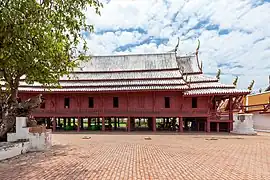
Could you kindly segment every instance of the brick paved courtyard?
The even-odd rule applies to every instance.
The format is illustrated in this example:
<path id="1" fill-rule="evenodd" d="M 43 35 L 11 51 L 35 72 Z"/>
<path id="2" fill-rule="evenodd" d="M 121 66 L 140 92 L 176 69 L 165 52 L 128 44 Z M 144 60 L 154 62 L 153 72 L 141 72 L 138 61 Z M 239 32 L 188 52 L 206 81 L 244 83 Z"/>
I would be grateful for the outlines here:
<path id="1" fill-rule="evenodd" d="M 171 135 L 167 134 L 163 135 L 125 134 L 111 134 L 53 134 L 54 145 L 53 149 L 45 153 L 30 153 L 8 160 L 0 162 L 0 179 L 6 180 L 25 179 L 35 179 L 39 180 L 46 179 L 58 180 L 63 179 L 67 180 L 84 179 L 107 179 L 111 180 L 116 179 L 161 179 L 214 180 L 216 179 L 221 180 L 228 179 L 247 180 L 251 179 L 258 180 L 269 179 L 270 175 L 270 134 L 259 134 L 259 136 L 248 136 L 218 135 L 214 134 L 208 135 L 188 134 L 190 135 Z M 151 137 L 153 140 L 144 140 L 146 136 Z M 90 136 L 92 139 L 83 139 L 84 136 Z"/>

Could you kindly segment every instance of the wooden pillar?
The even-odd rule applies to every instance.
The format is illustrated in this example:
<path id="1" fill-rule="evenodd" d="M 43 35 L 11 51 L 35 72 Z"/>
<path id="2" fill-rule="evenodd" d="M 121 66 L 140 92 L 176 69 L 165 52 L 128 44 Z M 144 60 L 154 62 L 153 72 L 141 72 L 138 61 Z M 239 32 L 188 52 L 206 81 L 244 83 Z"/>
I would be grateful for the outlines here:
<path id="1" fill-rule="evenodd" d="M 152 128 L 153 132 L 156 132 L 156 117 L 152 117 Z"/>
<path id="2" fill-rule="evenodd" d="M 204 124 L 204 131 L 207 132 L 207 121 L 205 121 Z"/>
<path id="3" fill-rule="evenodd" d="M 64 123 L 64 127 L 63 125 L 64 129 L 66 126 L 66 122 L 67 124 L 66 119 L 65 117 L 63 121 Z"/>
<path id="4" fill-rule="evenodd" d="M 210 132 L 211 131 L 210 126 L 210 120 L 208 116 L 207 121 L 207 131 L 205 132 Z"/>
<path id="5" fill-rule="evenodd" d="M 57 123 L 59 127 L 61 123 L 60 118 L 57 118 Z"/>
<path id="6" fill-rule="evenodd" d="M 75 126 L 75 116 L 73 119 L 73 126 Z"/>
<path id="7" fill-rule="evenodd" d="M 92 127 L 91 126 L 91 118 L 88 118 L 88 128 Z"/>
<path id="8" fill-rule="evenodd" d="M 68 126 L 71 126 L 71 118 L 68 118 Z"/>
<path id="9" fill-rule="evenodd" d="M 130 117 L 128 117 L 127 124 L 127 131 L 130 132 L 131 130 L 131 121 Z"/>
<path id="10" fill-rule="evenodd" d="M 46 118 L 47 129 L 50 129 L 51 125 L 50 127 L 51 123 L 51 118 Z"/>
<path id="11" fill-rule="evenodd" d="M 216 125 L 217 131 L 218 133 L 219 131 L 219 123 L 218 121 Z"/>
<path id="12" fill-rule="evenodd" d="M 232 96 L 229 96 L 229 115 L 230 125 L 229 128 L 231 132 L 233 129 L 233 107 Z"/>
<path id="13" fill-rule="evenodd" d="M 54 116 L 52 119 L 53 123 L 52 121 L 53 125 L 53 127 L 52 131 L 55 132 L 56 130 L 56 118 Z"/>
<path id="14" fill-rule="evenodd" d="M 84 129 L 84 120 L 83 122 L 84 118 L 80 118 L 80 128 L 83 129 Z"/>
<path id="15" fill-rule="evenodd" d="M 196 120 L 197 126 L 197 131 L 200 131 L 200 121 L 198 120 Z"/>
<path id="16" fill-rule="evenodd" d="M 183 117 L 179 117 L 179 132 L 183 132 Z"/>
<path id="17" fill-rule="evenodd" d="M 105 131 L 105 117 L 102 117 L 102 131 Z"/>
<path id="18" fill-rule="evenodd" d="M 77 132 L 80 132 L 81 119 L 79 116 L 78 118 L 77 121 L 78 119 Z M 74 117 L 74 119 L 75 119 L 75 118 Z"/>
<path id="19" fill-rule="evenodd" d="M 118 126 L 119 129 L 119 125 L 118 121 L 119 123 L 119 118 L 114 118 L 114 130 L 116 130 Z"/>

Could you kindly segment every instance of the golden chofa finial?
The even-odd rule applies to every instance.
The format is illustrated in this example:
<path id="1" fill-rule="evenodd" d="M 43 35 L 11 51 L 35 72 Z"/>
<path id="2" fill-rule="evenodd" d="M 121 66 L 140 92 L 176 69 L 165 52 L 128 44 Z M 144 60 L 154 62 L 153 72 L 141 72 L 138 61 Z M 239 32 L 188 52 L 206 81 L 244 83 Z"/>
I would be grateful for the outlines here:
<path id="1" fill-rule="evenodd" d="M 253 79 L 248 87 L 248 91 L 249 89 L 251 91 L 254 85 L 255 81 Z"/>
<path id="2" fill-rule="evenodd" d="M 238 77 L 237 75 L 233 82 L 233 85 L 236 86 L 238 81 Z"/>
<path id="3" fill-rule="evenodd" d="M 200 65 L 198 56 L 199 52 L 200 46 L 200 41 L 198 38 L 198 45 L 196 49 L 195 55 L 196 55 L 197 64 L 200 71 L 202 72 L 202 61 Z"/>
<path id="4" fill-rule="evenodd" d="M 196 49 L 196 56 L 198 54 L 200 46 L 200 40 L 198 38 L 198 45 Z"/>
<path id="5" fill-rule="evenodd" d="M 220 80 L 221 70 L 219 68 L 216 76 L 216 77 L 219 81 Z"/>
<path id="6" fill-rule="evenodd" d="M 177 51 L 179 46 L 180 40 L 179 36 L 178 39 L 178 41 L 176 46 L 175 47 L 175 54 Z"/>

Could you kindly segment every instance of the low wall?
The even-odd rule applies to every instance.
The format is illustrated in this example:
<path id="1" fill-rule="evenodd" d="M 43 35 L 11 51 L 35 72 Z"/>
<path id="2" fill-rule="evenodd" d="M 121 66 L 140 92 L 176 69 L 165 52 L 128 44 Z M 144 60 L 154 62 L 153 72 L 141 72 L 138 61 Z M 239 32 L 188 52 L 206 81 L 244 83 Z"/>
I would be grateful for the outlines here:
<path id="1" fill-rule="evenodd" d="M 44 126 L 32 127 L 26 127 L 26 122 L 27 118 L 25 117 L 17 117 L 16 120 L 16 133 L 9 133 L 7 134 L 7 138 L 8 142 L 0 144 L 0 160 L 2 160 L 10 158 L 21 154 L 30 151 L 43 151 L 49 149 L 52 145 L 52 131 L 49 129 L 48 131 Z M 22 140 L 27 142 L 21 142 Z"/>
<path id="2" fill-rule="evenodd" d="M 254 124 L 254 128 L 257 130 L 270 131 L 270 114 L 264 114 L 254 113 L 253 116 Z"/>
<path id="3" fill-rule="evenodd" d="M 17 142 L 9 143 L 11 142 L 8 142 L 4 143 L 0 143 L 0 161 L 3 160 L 11 158 L 19 155 L 28 152 L 28 151 L 30 147 L 30 143 L 28 142 Z"/>

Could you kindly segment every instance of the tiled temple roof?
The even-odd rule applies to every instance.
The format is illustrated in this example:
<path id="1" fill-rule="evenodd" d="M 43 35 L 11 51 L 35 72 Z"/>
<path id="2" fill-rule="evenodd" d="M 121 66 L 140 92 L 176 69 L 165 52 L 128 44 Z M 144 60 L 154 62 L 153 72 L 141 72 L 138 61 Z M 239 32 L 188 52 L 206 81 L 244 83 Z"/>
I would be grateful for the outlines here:
<path id="1" fill-rule="evenodd" d="M 75 81 L 71 82 L 69 81 L 61 82 L 61 86 L 64 87 L 87 87 L 85 86 L 92 87 L 102 87 L 107 86 L 105 87 L 112 86 L 131 86 L 150 85 L 184 85 L 186 84 L 184 80 L 182 79 L 157 79 L 155 80 L 127 80 L 115 81 L 117 80 L 111 81 L 90 81 L 92 80 L 86 81 Z M 29 85 L 34 87 L 38 87 L 42 85 L 37 83 L 36 83 L 32 85 Z M 19 85 L 23 86 L 29 86 L 24 82 Z"/>
<path id="2" fill-rule="evenodd" d="M 149 79 L 168 78 L 179 78 L 182 76 L 181 75 L 178 69 L 176 68 L 172 69 L 157 71 L 135 71 L 115 72 L 111 71 L 103 72 L 93 72 L 95 71 L 87 72 L 83 72 L 72 73 L 70 74 L 70 78 L 73 80 L 93 80 L 116 79 L 114 80 L 123 79 Z M 66 77 L 61 78 L 61 80 L 68 80 L 68 77 L 64 76 Z"/>
<path id="3" fill-rule="evenodd" d="M 244 94 L 242 95 L 247 94 L 251 92 L 248 90 L 232 89 L 215 88 L 207 88 L 209 89 L 205 89 L 189 90 L 184 92 L 184 96 L 202 95 L 213 95 L 211 94 L 218 95 L 235 94 Z"/>
<path id="4" fill-rule="evenodd" d="M 151 90 L 170 91 L 168 90 L 184 91 L 185 96 L 212 94 L 219 94 L 250 93 L 246 90 L 238 90 L 232 85 L 221 84 L 216 77 L 206 76 L 201 72 L 194 56 L 177 57 L 174 53 L 163 53 L 159 54 L 148 54 L 105 56 L 94 56 L 90 61 L 82 63 L 79 68 L 75 69 L 70 75 L 70 78 L 66 77 L 62 77 L 59 81 L 62 88 L 50 88 L 50 91 L 65 92 L 80 92 L 125 91 L 147 91 Z M 43 92 L 48 90 L 37 83 L 29 85 L 22 81 L 20 84 L 19 91 Z"/>
<path id="5" fill-rule="evenodd" d="M 20 86 L 19 91 L 36 92 L 46 92 L 44 91 L 50 92 L 48 91 L 55 92 L 102 92 L 107 91 L 105 92 L 122 91 L 139 91 L 158 90 L 183 90 L 187 88 L 183 85 L 162 85 L 164 86 L 158 85 L 153 86 L 149 85 L 151 86 L 121 86 L 101 87 L 76 87 L 70 88 L 72 87 L 64 88 L 57 88 L 47 89 L 40 87 L 21 87 Z"/>
<path id="6" fill-rule="evenodd" d="M 79 67 L 81 67 L 74 70 L 77 71 L 110 71 L 143 70 L 148 70 L 167 69 L 178 68 L 178 62 L 184 67 L 184 71 L 188 73 L 196 72 L 200 72 L 196 65 L 195 60 L 195 56 L 176 57 L 175 53 L 156 53 L 154 54 L 134 54 L 122 55 L 100 56 L 93 56 L 90 61 L 81 63 Z"/>

